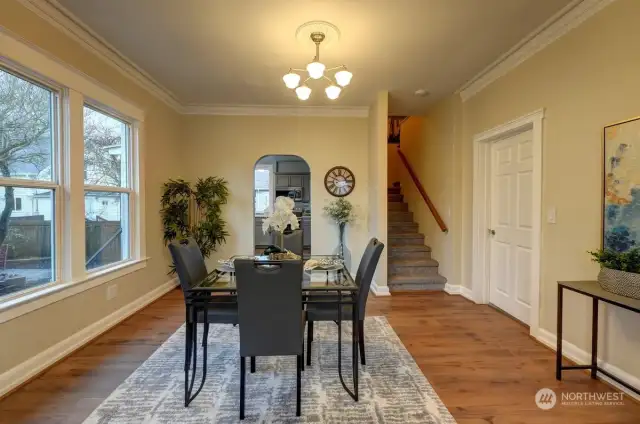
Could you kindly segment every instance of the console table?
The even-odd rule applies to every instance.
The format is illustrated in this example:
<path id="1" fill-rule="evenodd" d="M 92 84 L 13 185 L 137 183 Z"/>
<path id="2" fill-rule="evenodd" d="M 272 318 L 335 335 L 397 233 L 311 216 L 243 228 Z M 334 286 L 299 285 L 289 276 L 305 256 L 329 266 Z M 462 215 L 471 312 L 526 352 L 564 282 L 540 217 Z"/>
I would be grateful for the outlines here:
<path id="1" fill-rule="evenodd" d="M 599 300 L 640 314 L 640 300 L 622 296 L 611 293 L 601 288 L 597 281 L 560 281 L 558 285 L 557 328 L 557 347 L 556 370 L 556 379 L 561 380 L 563 370 L 580 369 L 587 369 L 591 370 L 591 378 L 596 379 L 598 371 L 599 372 L 636 393 L 640 394 L 640 389 L 636 388 L 614 376 L 610 373 L 598 367 L 597 360 L 598 334 L 598 308 Z M 565 289 L 573 291 L 592 298 L 592 352 L 590 365 L 584 365 L 562 366 L 562 336 L 563 326 L 562 322 L 563 310 L 563 294 Z"/>

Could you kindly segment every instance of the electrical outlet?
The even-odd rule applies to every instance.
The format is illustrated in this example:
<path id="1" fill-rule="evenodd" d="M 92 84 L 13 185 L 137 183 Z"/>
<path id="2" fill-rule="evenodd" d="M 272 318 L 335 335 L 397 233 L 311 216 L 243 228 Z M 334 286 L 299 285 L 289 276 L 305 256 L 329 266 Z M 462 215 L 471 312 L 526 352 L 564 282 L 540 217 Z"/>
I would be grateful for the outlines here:
<path id="1" fill-rule="evenodd" d="M 114 284 L 107 287 L 107 292 L 106 294 L 107 300 L 111 300 L 115 298 L 117 295 L 117 285 Z"/>

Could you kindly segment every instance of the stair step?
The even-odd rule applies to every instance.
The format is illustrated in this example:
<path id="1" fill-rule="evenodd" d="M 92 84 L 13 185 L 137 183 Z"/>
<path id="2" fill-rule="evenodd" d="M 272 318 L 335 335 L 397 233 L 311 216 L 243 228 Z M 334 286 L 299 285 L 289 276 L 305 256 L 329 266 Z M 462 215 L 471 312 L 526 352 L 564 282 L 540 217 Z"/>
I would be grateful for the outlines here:
<path id="1" fill-rule="evenodd" d="M 405 235 L 418 234 L 419 230 L 417 224 L 415 226 L 397 227 L 388 227 L 388 236 L 401 235 Z"/>
<path id="2" fill-rule="evenodd" d="M 388 202 L 388 211 L 398 211 L 407 212 L 408 210 L 408 205 L 407 203 L 399 202 Z"/>
<path id="3" fill-rule="evenodd" d="M 391 245 L 389 249 L 389 257 L 391 260 L 396 259 L 431 259 L 431 251 L 430 247 L 422 245 Z"/>
<path id="4" fill-rule="evenodd" d="M 391 222 L 413 222 L 413 213 L 411 212 L 389 211 L 388 214 L 388 221 Z"/>
<path id="5" fill-rule="evenodd" d="M 415 227 L 415 232 L 419 231 L 418 230 L 418 225 L 416 222 L 410 221 L 395 221 L 391 222 L 392 221 L 388 222 L 388 229 L 391 230 L 393 229 L 394 231 L 399 230 L 414 229 Z"/>
<path id="6" fill-rule="evenodd" d="M 389 290 L 392 292 L 397 291 L 443 291 L 446 282 L 446 278 L 439 275 L 417 276 L 414 275 L 408 276 L 390 275 L 388 281 Z"/>
<path id="7" fill-rule="evenodd" d="M 388 202 L 403 202 L 403 195 L 401 194 L 388 194 Z"/>
<path id="8" fill-rule="evenodd" d="M 401 192 L 401 187 L 388 187 L 388 194 L 400 194 Z"/>
<path id="9" fill-rule="evenodd" d="M 408 276 L 425 277 L 438 275 L 438 262 L 432 259 L 422 259 L 402 260 L 403 264 L 394 260 L 391 261 L 388 268 L 389 276 Z"/>
<path id="10" fill-rule="evenodd" d="M 424 235 L 419 233 L 406 233 L 404 234 L 389 234 L 388 237 L 389 242 L 392 246 L 397 245 L 424 245 Z"/>

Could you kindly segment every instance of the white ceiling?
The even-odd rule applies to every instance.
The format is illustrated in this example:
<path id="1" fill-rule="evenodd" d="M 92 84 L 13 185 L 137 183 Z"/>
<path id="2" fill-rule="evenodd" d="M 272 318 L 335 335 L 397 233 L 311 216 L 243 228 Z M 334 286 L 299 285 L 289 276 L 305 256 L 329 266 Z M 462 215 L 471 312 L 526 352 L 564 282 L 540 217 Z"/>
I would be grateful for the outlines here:
<path id="1" fill-rule="evenodd" d="M 309 84 L 314 91 L 305 105 L 368 106 L 377 90 L 386 89 L 391 93 L 390 112 L 402 114 L 419 114 L 438 99 L 456 90 L 568 4 L 572 0 L 108 0 L 57 0 L 60 4 L 175 95 L 183 105 L 301 105 L 292 91 L 285 88 L 281 79 L 290 67 L 302 68 L 313 58 L 313 47 L 299 43 L 295 37 L 296 28 L 309 20 L 326 20 L 336 25 L 341 32 L 341 42 L 321 51 L 321 59 L 328 66 L 346 64 L 355 77 L 337 101 L 327 100 L 323 91 L 325 84 L 318 82 Z M 432 93 L 422 98 L 413 95 L 421 87 Z"/>

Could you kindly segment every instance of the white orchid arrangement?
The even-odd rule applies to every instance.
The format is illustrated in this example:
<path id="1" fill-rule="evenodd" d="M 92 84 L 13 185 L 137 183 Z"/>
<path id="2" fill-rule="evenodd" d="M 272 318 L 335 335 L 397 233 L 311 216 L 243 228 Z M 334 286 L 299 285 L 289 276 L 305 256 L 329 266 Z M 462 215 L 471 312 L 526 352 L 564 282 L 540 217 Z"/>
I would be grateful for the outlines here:
<path id="1" fill-rule="evenodd" d="M 281 196 L 276 198 L 275 203 L 273 208 L 270 208 L 268 216 L 263 219 L 262 227 L 264 235 L 271 229 L 279 233 L 281 238 L 281 245 L 282 245 L 284 230 L 290 225 L 292 230 L 299 229 L 299 221 L 293 211 L 295 204 L 291 198 Z"/>

